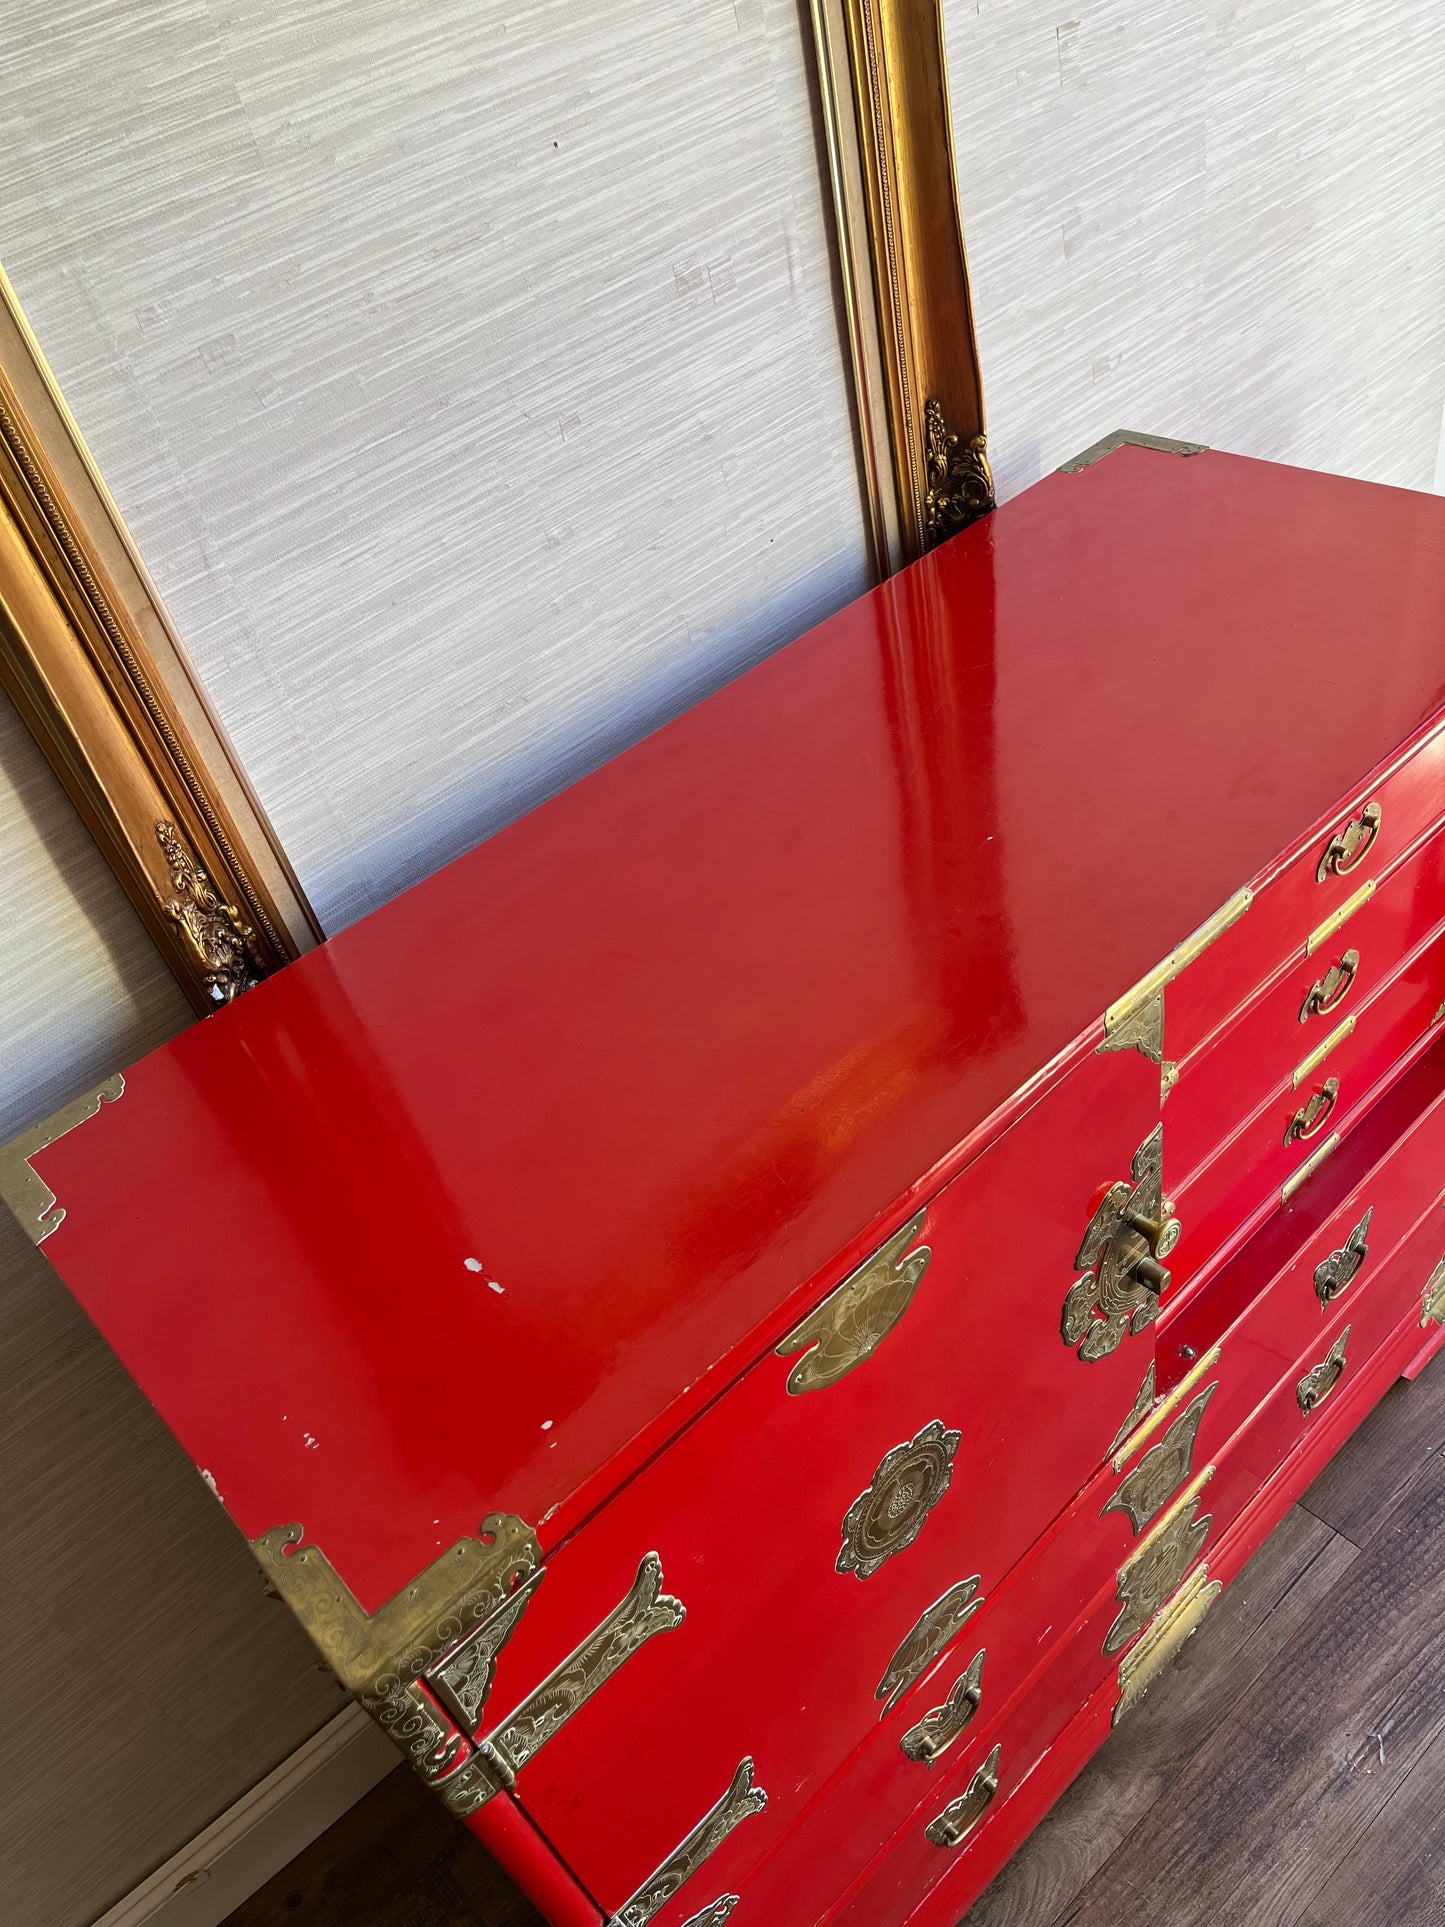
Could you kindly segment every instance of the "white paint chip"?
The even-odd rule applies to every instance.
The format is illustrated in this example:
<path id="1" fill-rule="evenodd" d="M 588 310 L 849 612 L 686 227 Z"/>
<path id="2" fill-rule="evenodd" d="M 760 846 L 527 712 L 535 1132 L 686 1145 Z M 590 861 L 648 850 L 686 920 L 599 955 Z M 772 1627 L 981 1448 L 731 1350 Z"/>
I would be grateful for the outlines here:
<path id="1" fill-rule="evenodd" d="M 308 1431 L 303 1434 L 303 1439 L 306 1449 L 312 1450 L 319 1449 L 317 1439 Z"/>
<path id="2" fill-rule="evenodd" d="M 221 1497 L 216 1481 L 212 1473 L 207 1468 L 197 1467 L 200 1476 L 214 1497 L 219 1501 Z"/>
<path id="3" fill-rule="evenodd" d="M 544 1432 L 549 1431 L 553 1428 L 554 1421 L 550 1419 L 542 1422 L 541 1428 Z"/>
<path id="4" fill-rule="evenodd" d="M 481 1273 L 484 1267 L 481 1261 L 474 1257 L 469 1257 L 464 1260 L 465 1268 L 474 1273 Z"/>
<path id="5" fill-rule="evenodd" d="M 489 1290 L 499 1295 L 504 1295 L 504 1288 L 497 1280 L 487 1280 Z"/>

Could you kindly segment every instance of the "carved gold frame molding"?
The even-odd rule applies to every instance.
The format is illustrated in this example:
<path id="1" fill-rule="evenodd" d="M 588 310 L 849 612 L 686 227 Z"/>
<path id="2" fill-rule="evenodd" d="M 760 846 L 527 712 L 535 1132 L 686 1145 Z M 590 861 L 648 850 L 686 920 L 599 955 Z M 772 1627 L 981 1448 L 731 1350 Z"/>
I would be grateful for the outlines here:
<path id="1" fill-rule="evenodd" d="M 0 678 L 198 1012 L 221 1004 L 318 941 L 320 930 L 204 696 L 6 279 L 0 270 Z"/>
<path id="2" fill-rule="evenodd" d="M 993 486 L 987 458 L 984 406 L 957 189 L 941 0 L 810 0 L 835 201 L 866 488 L 879 573 L 888 575 L 993 508 Z"/>

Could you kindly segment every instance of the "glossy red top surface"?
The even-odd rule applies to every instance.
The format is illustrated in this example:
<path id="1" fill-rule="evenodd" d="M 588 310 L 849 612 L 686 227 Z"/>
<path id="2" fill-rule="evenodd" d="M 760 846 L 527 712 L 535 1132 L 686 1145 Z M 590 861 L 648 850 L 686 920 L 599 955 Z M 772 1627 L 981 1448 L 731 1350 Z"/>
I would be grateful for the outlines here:
<path id="1" fill-rule="evenodd" d="M 1357 785 L 1445 700 L 1445 501 L 1211 453 L 1188 458 L 1126 447 L 1077 475 L 1056 475 L 551 802 L 127 1072 L 126 1094 L 33 1160 L 68 1214 L 44 1248 L 250 1536 L 294 1518 L 373 1607 L 493 1508 L 522 1514 L 552 1543 L 645 1446 L 734 1372 L 737 1347 L 773 1337 L 799 1287 L 858 1243 L 906 1193 L 1194 927 Z"/>

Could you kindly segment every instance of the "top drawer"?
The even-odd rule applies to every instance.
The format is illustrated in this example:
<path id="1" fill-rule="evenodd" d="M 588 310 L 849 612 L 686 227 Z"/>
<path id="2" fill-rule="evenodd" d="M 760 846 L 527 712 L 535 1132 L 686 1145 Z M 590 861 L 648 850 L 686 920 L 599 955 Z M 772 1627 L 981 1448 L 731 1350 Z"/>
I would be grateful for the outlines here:
<path id="1" fill-rule="evenodd" d="M 1377 883 L 1445 814 L 1445 732 L 1437 732 L 1350 799 L 1328 825 L 1244 890 L 1108 1012 L 1105 1024 L 1121 1036 L 1131 1029 L 1155 990 L 1164 995 L 1163 1054 L 1167 1064 L 1179 1064 L 1231 1020 L 1332 915 L 1346 907 L 1363 887 Z"/>

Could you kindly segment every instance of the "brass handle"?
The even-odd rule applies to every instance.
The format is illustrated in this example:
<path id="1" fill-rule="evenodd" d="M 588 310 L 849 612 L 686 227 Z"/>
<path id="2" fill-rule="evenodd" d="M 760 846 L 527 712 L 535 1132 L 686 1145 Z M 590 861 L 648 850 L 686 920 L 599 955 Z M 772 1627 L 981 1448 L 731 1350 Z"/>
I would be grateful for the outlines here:
<path id="1" fill-rule="evenodd" d="M 1350 1233 L 1343 1246 L 1333 1252 L 1314 1271 L 1314 1285 L 1323 1312 L 1351 1283 L 1360 1271 L 1369 1249 L 1367 1239 L 1373 1215 L 1372 1206 Z"/>
<path id="2" fill-rule="evenodd" d="M 962 1844 L 979 1825 L 998 1791 L 998 1768 L 1002 1745 L 995 1746 L 961 1797 L 950 1804 L 925 1830 L 926 1838 L 936 1846 L 953 1848 Z"/>
<path id="3" fill-rule="evenodd" d="M 1381 810 L 1378 803 L 1366 804 L 1358 818 L 1352 820 L 1332 838 L 1321 856 L 1317 870 L 1317 881 L 1323 883 L 1332 875 L 1345 876 L 1355 869 L 1364 858 L 1378 835 L 1381 823 Z"/>
<path id="4" fill-rule="evenodd" d="M 1346 1326 L 1324 1359 L 1310 1370 L 1299 1382 L 1297 1388 L 1297 1402 L 1303 1415 L 1308 1416 L 1328 1397 L 1342 1377 L 1346 1362 L 1346 1348 L 1351 1332 L 1351 1326 Z"/>
<path id="5" fill-rule="evenodd" d="M 1312 986 L 1301 1007 L 1298 1020 L 1303 1024 L 1312 1016 L 1329 1014 L 1338 1006 L 1352 986 L 1360 961 L 1359 951 L 1350 948 L 1326 974 Z"/>
<path id="6" fill-rule="evenodd" d="M 980 1649 L 966 1670 L 955 1682 L 943 1704 L 930 1710 L 900 1741 L 901 1751 L 911 1760 L 930 1766 L 954 1743 L 972 1721 L 981 1703 L 981 1679 L 986 1649 Z"/>
<path id="7" fill-rule="evenodd" d="M 1313 1137 L 1323 1128 L 1337 1101 L 1340 1081 L 1332 1076 L 1292 1117 L 1285 1131 L 1283 1142 L 1286 1147 Z"/>

